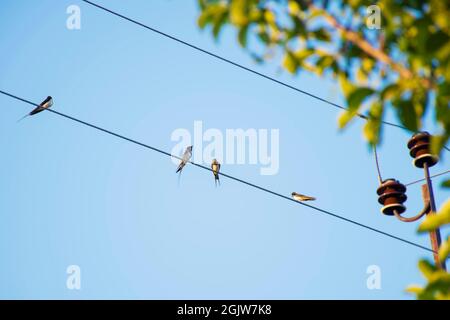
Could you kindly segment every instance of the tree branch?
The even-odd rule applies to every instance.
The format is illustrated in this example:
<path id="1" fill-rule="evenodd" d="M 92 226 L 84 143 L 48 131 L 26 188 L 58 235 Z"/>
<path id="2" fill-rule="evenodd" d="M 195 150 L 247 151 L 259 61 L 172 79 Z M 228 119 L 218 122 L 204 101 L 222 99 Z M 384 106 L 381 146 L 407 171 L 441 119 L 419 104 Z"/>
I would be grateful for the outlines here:
<path id="1" fill-rule="evenodd" d="M 407 68 L 397 63 L 388 55 L 383 51 L 374 47 L 367 41 L 363 38 L 356 32 L 349 30 L 339 23 L 335 17 L 323 10 L 311 5 L 311 9 L 316 11 L 320 11 L 321 15 L 325 20 L 329 24 L 340 32 L 343 38 L 357 46 L 364 52 L 373 58 L 378 60 L 385 64 L 390 66 L 393 70 L 397 71 L 400 76 L 405 79 L 410 79 L 414 78 L 414 73 Z M 433 85 L 430 79 L 425 78 L 421 78 L 422 84 L 427 88 L 432 88 Z"/>

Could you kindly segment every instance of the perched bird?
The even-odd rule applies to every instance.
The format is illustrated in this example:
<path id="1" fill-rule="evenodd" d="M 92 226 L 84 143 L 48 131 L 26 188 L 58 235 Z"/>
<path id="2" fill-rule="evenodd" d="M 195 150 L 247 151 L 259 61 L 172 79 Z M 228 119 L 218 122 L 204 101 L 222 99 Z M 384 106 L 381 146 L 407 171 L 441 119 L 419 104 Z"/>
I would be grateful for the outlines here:
<path id="1" fill-rule="evenodd" d="M 306 201 L 312 201 L 316 200 L 316 198 L 300 194 L 296 193 L 297 192 L 292 192 L 292 198 L 297 201 L 301 202 Z"/>
<path id="2" fill-rule="evenodd" d="M 29 116 L 32 116 L 41 112 L 49 108 L 53 105 L 53 100 L 51 96 L 49 96 L 42 102 L 41 102 L 39 106 L 38 106 L 29 113 L 17 121 L 20 121 Z"/>
<path id="3" fill-rule="evenodd" d="M 215 179 L 215 185 L 219 184 L 220 186 L 219 174 L 220 168 L 221 166 L 219 162 L 215 159 L 213 159 L 211 166 L 211 168 L 213 172 Z"/>
<path id="4" fill-rule="evenodd" d="M 188 146 L 185 151 L 181 159 L 181 161 L 176 171 L 176 173 L 180 172 L 190 159 L 192 155 L 192 152 L 193 146 Z"/>

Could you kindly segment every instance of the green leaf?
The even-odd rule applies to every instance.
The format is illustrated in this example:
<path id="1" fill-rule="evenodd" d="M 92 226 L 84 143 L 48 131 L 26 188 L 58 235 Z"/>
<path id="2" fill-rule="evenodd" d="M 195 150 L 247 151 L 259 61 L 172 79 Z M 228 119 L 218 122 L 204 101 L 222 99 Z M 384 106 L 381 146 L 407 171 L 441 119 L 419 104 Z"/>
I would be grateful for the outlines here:
<path id="1" fill-rule="evenodd" d="M 411 285 L 410 287 L 409 285 L 405 291 L 409 293 L 412 293 L 418 295 L 422 293 L 424 289 L 417 285 Z"/>
<path id="2" fill-rule="evenodd" d="M 400 95 L 401 91 L 401 89 L 399 85 L 395 83 L 393 84 L 388 85 L 381 90 L 380 98 L 383 100 L 390 100 Z"/>
<path id="3" fill-rule="evenodd" d="M 290 51 L 286 51 L 286 53 L 283 60 L 283 65 L 289 72 L 295 74 L 298 68 L 298 62 L 296 56 Z"/>
<path id="4" fill-rule="evenodd" d="M 450 237 L 448 237 L 446 241 L 442 242 L 440 247 L 439 250 L 439 258 L 441 261 L 445 261 L 450 254 Z"/>
<path id="5" fill-rule="evenodd" d="M 431 153 L 434 154 L 439 155 L 443 149 L 448 140 L 448 136 L 444 135 L 433 135 L 431 141 Z"/>
<path id="6" fill-rule="evenodd" d="M 249 26 L 247 25 L 240 28 L 238 34 L 238 40 L 241 46 L 245 48 L 247 45 L 247 37 Z"/>
<path id="7" fill-rule="evenodd" d="M 434 33 L 426 39 L 426 45 L 427 53 L 430 54 L 434 53 L 440 49 L 445 45 L 448 44 L 449 38 L 447 34 L 446 35 L 443 31 L 439 31 L 435 33 Z"/>
<path id="8" fill-rule="evenodd" d="M 438 269 L 428 261 L 426 260 L 420 260 L 418 264 L 419 269 L 427 280 L 431 280 L 435 271 Z"/>
<path id="9" fill-rule="evenodd" d="M 290 0 L 289 2 L 288 0 L 288 6 L 289 14 L 292 15 L 298 15 L 300 13 L 301 9 L 299 4 L 295 1 Z"/>
<path id="10" fill-rule="evenodd" d="M 205 10 L 206 6 L 206 0 L 198 0 L 197 2 L 199 6 L 199 7 L 202 11 Z"/>
<path id="11" fill-rule="evenodd" d="M 211 22 L 211 17 L 207 11 L 203 11 L 199 17 L 197 21 L 198 25 L 201 29 L 204 29 L 207 24 Z"/>
<path id="12" fill-rule="evenodd" d="M 215 18 L 213 22 L 213 35 L 215 39 L 218 39 L 219 35 L 223 25 L 225 24 L 227 17 L 226 12 L 223 12 L 218 15 Z"/>
<path id="13" fill-rule="evenodd" d="M 257 34 L 258 38 L 266 45 L 269 45 L 270 43 L 270 39 L 269 35 L 264 28 L 260 28 L 260 29 Z"/>
<path id="14" fill-rule="evenodd" d="M 393 104 L 396 108 L 398 117 L 399 117 L 403 125 L 407 127 L 410 130 L 414 132 L 418 131 L 419 127 L 419 123 L 420 121 L 417 114 L 415 109 L 411 100 L 398 99 L 393 101 Z"/>
<path id="15" fill-rule="evenodd" d="M 319 72 L 319 74 L 323 74 L 324 71 L 328 68 L 332 66 L 335 61 L 335 57 L 331 55 L 324 55 L 319 58 L 316 63 L 316 66 Z"/>
<path id="16" fill-rule="evenodd" d="M 225 16 L 226 18 L 228 11 L 227 7 L 221 4 L 214 4 L 204 8 L 204 9 L 201 13 L 197 21 L 198 24 L 201 29 L 203 29 L 209 24 L 214 24 Z"/>
<path id="17" fill-rule="evenodd" d="M 446 188 L 450 188 L 450 179 L 443 181 L 441 185 L 441 187 Z"/>
<path id="18" fill-rule="evenodd" d="M 239 27 L 245 26 L 249 23 L 248 14 L 249 5 L 249 1 L 243 0 L 235 0 L 231 2 L 230 7 L 230 19 L 233 24 Z"/>
<path id="19" fill-rule="evenodd" d="M 363 132 L 364 136 L 368 142 L 372 145 L 377 145 L 380 140 L 380 134 L 382 126 L 381 125 L 381 119 L 384 109 L 383 105 L 378 102 L 373 103 L 369 112 L 369 116 L 367 121 L 363 128 Z"/>
<path id="20" fill-rule="evenodd" d="M 344 96 L 348 99 L 349 96 L 351 92 L 352 92 L 358 87 L 350 81 L 346 75 L 342 74 L 340 74 L 339 77 L 339 81 L 342 91 L 343 89 Z"/>
<path id="21" fill-rule="evenodd" d="M 292 17 L 291 18 L 294 26 L 291 30 L 287 30 L 288 38 L 291 39 L 296 37 L 307 38 L 308 35 L 306 26 L 304 21 L 299 18 L 296 16 Z"/>
<path id="22" fill-rule="evenodd" d="M 361 63 L 361 67 L 366 73 L 370 73 L 373 69 L 375 65 L 375 61 L 372 59 L 368 58 L 364 58 Z"/>
<path id="23" fill-rule="evenodd" d="M 428 215 L 424 221 L 420 224 L 419 228 L 419 232 L 424 232 L 433 230 L 445 224 L 450 224 L 450 200 L 446 201 L 448 202 L 445 202 L 437 214 Z"/>
<path id="24" fill-rule="evenodd" d="M 357 82 L 362 84 L 366 84 L 368 79 L 368 75 L 363 69 L 359 68 L 356 72 L 356 78 Z"/>
<path id="25" fill-rule="evenodd" d="M 270 25 L 274 26 L 276 22 L 276 16 L 274 12 L 270 10 L 265 10 L 264 14 L 264 18 L 266 22 Z M 243 0 L 245 1 L 247 0 Z"/>
<path id="26" fill-rule="evenodd" d="M 419 299 L 448 299 L 450 296 L 450 274 L 444 271 L 439 269 L 430 275 L 429 282 L 426 286 L 423 292 L 419 295 Z"/>
<path id="27" fill-rule="evenodd" d="M 343 111 L 338 118 L 338 125 L 339 129 L 342 129 L 347 126 L 349 122 L 353 119 L 354 116 L 355 115 L 348 111 Z"/>
<path id="28" fill-rule="evenodd" d="M 375 91 L 371 88 L 367 87 L 359 87 L 352 91 L 349 95 L 347 99 L 348 105 L 350 110 L 358 110 L 365 99 L 372 95 Z"/>
<path id="29" fill-rule="evenodd" d="M 339 129 L 345 127 L 348 123 L 358 112 L 365 99 L 366 99 L 374 93 L 373 89 L 366 87 L 359 87 L 349 92 L 347 100 L 348 106 L 348 110 L 341 114 L 338 120 Z"/>
<path id="30" fill-rule="evenodd" d="M 316 39 L 320 41 L 328 42 L 331 40 L 331 36 L 327 30 L 323 28 L 321 28 L 310 32 L 310 34 L 309 36 Z"/>

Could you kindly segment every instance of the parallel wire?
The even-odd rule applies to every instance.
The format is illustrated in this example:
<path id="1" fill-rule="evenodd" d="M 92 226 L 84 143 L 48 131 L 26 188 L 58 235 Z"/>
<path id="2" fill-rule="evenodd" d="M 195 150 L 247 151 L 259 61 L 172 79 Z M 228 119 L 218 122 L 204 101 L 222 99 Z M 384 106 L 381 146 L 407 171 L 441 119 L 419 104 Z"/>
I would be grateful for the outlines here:
<path id="1" fill-rule="evenodd" d="M 288 84 L 282 81 L 259 72 L 255 70 L 211 52 L 195 45 L 150 26 L 112 10 L 88 0 L 80 0 L 88 4 L 139 26 L 177 42 L 198 51 L 251 73 L 288 88 L 295 91 L 313 98 L 339 109 L 348 111 L 348 108 L 342 106 L 311 93 Z M 410 130 L 402 125 L 382 120 L 380 122 L 386 125 L 406 130 Z M 379 181 L 381 185 L 381 173 L 379 168 L 378 157 L 376 153 L 376 149 L 374 149 Z M 369 116 L 357 113 L 358 117 L 367 121 L 369 120 Z M 450 148 L 444 145 L 443 148 L 450 152 Z"/>
<path id="2" fill-rule="evenodd" d="M 217 59 L 254 74 L 290 89 L 303 94 L 339 109 L 348 111 L 348 108 L 344 107 L 333 102 L 306 91 L 293 86 L 269 76 L 252 69 L 207 50 L 199 47 L 193 44 L 171 35 L 126 16 L 93 2 L 86 0 L 80 0 L 88 4 L 125 20 L 144 28 L 158 34 L 177 42 L 203 53 L 213 57 Z M 383 124 L 403 129 L 408 130 L 405 126 L 381 120 Z M 368 116 L 358 113 L 357 116 L 365 120 L 369 120 Z"/>
<path id="3" fill-rule="evenodd" d="M 225 173 L 219 172 L 220 175 L 227 178 L 281 198 L 309 208 L 344 221 L 360 227 L 388 237 L 435 254 L 436 252 L 429 248 L 378 229 L 369 226 L 356 221 L 317 207 L 301 202 L 295 200 L 282 194 L 276 192 L 260 186 Z M 51 109 L 44 109 L 47 111 L 70 120 L 118 138 L 140 146 L 162 154 L 171 157 L 181 160 L 181 158 L 170 153 L 160 149 L 127 137 L 109 130 L 100 127 L 79 119 Z M 4 91 L 0 90 L 0 93 L 33 106 L 39 106 L 38 104 Z M 208 171 L 212 172 L 214 171 L 210 168 L 192 161 L 188 161 L 193 165 Z"/>
<path id="4" fill-rule="evenodd" d="M 426 178 L 421 178 L 423 179 L 419 179 L 406 184 L 404 185 L 407 186 L 413 185 L 419 183 L 423 181 L 426 181 Z M 450 170 L 448 170 L 437 174 L 431 175 L 430 178 L 433 178 L 444 175 L 448 173 L 450 173 Z"/>
<path id="5" fill-rule="evenodd" d="M 383 181 L 382 178 L 380 168 L 378 156 L 377 151 L 377 149 L 375 145 L 373 147 L 375 161 L 377 172 L 379 184 L 381 185 Z"/>

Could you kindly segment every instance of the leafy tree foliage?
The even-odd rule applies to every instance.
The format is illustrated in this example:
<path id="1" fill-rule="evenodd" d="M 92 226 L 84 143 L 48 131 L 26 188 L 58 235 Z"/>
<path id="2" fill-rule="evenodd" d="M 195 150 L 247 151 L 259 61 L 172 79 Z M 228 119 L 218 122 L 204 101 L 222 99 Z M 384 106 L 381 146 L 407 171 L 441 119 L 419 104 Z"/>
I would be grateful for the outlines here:
<path id="1" fill-rule="evenodd" d="M 379 144 L 382 133 L 381 121 L 388 110 L 392 109 L 403 126 L 413 132 L 421 130 L 426 111 L 432 112 L 439 129 L 433 133 L 432 150 L 435 154 L 440 154 L 450 135 L 450 2 L 439 0 L 380 0 L 376 2 L 363 0 L 334 1 L 322 0 L 198 0 L 201 12 L 198 20 L 199 28 L 211 30 L 213 37 L 217 39 L 224 27 L 229 26 L 236 30 L 237 41 L 257 62 L 262 62 L 282 56 L 280 63 L 289 73 L 309 72 L 338 80 L 346 99 L 348 110 L 339 115 L 338 126 L 343 129 L 356 115 L 368 119 L 363 129 L 366 140 L 373 145 Z M 412 287 L 408 289 L 422 299 L 450 299 L 450 274 L 422 259 L 418 266 L 429 282 L 424 288 Z M 450 224 L 450 201 L 447 201 L 437 215 L 428 217 L 419 228 L 422 233 L 437 227 Z M 450 238 L 443 243 L 439 253 L 442 259 L 449 258 Z"/>
<path id="2" fill-rule="evenodd" d="M 388 108 L 392 108 L 403 125 L 412 131 L 420 131 L 425 113 L 429 108 L 434 108 L 434 116 L 442 131 L 435 134 L 434 151 L 439 152 L 450 137 L 450 18 L 450 2 L 441 0 L 419 1 L 377 0 L 375 9 L 372 1 L 356 0 L 344 1 L 270 0 L 199 0 L 201 11 L 198 22 L 201 29 L 210 28 L 214 37 L 218 38 L 225 26 L 229 25 L 237 30 L 237 40 L 256 60 L 261 62 L 276 56 L 276 51 L 282 55 L 282 66 L 292 74 L 305 71 L 338 79 L 347 101 L 348 110 L 339 117 L 339 126 L 344 128 L 357 113 L 369 117 L 364 129 L 365 138 L 372 144 L 379 143 L 382 128 L 380 121 Z M 380 15 L 380 29 L 372 28 L 377 21 L 378 11 Z M 254 45 L 248 45 L 253 39 Z"/>

